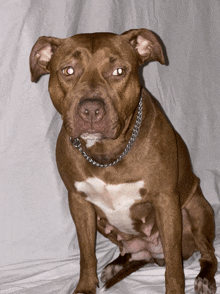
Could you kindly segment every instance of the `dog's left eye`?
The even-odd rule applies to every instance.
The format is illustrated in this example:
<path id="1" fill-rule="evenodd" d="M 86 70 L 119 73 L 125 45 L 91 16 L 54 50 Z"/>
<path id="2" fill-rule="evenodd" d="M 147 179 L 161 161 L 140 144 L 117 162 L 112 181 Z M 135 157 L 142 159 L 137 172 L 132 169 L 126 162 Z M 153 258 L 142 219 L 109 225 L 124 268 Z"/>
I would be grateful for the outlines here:
<path id="1" fill-rule="evenodd" d="M 66 67 L 62 70 L 63 74 L 65 74 L 67 76 L 73 75 L 74 74 L 74 70 L 73 67 L 69 66 L 67 67 Z"/>
<path id="2" fill-rule="evenodd" d="M 124 69 L 120 68 L 118 68 L 115 70 L 114 71 L 112 74 L 112 75 L 117 76 L 119 76 L 123 74 L 124 73 Z"/>

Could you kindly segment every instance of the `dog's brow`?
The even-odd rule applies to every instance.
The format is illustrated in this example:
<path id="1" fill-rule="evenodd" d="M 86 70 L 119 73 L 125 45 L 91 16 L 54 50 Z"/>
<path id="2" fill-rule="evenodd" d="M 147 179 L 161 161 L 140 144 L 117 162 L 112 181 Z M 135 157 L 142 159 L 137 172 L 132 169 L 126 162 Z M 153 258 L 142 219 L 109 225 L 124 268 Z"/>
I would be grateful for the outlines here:
<path id="1" fill-rule="evenodd" d="M 110 63 L 114 63 L 117 59 L 116 57 L 110 57 L 109 60 Z"/>
<path id="2" fill-rule="evenodd" d="M 73 53 L 72 57 L 73 55 L 73 57 L 78 59 L 80 57 L 81 53 L 79 50 L 77 50 Z"/>

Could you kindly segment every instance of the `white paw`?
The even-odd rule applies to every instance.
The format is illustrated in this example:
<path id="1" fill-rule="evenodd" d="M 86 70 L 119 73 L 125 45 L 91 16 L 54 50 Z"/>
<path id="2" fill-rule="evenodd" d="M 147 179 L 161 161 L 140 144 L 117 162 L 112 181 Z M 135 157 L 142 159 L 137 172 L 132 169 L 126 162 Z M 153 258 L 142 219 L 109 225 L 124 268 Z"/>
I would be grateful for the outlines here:
<path id="1" fill-rule="evenodd" d="M 104 286 L 99 293 L 103 293 L 107 290 L 106 289 Z"/>
<path id="2" fill-rule="evenodd" d="M 215 285 L 210 285 L 209 280 L 205 278 L 203 279 L 199 277 L 197 278 L 196 278 L 194 286 L 195 286 L 195 293 L 198 294 L 214 294 L 216 293 L 216 289 Z"/>
<path id="3" fill-rule="evenodd" d="M 111 264 L 112 265 L 107 265 L 104 269 L 101 276 L 101 280 L 104 284 L 105 283 L 111 278 L 119 272 L 123 267 L 123 266 Z"/>

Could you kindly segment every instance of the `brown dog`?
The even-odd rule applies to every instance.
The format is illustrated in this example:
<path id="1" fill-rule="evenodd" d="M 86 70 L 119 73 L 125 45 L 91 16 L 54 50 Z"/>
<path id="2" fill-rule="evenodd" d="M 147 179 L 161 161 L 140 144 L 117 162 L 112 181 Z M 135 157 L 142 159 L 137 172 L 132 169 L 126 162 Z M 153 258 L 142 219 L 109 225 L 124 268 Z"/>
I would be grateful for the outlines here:
<path id="1" fill-rule="evenodd" d="M 98 283 L 96 270 L 95 241 L 97 229 L 105 236 L 120 247 L 121 255 L 103 270 L 102 279 L 106 289 L 150 261 L 162 265 L 166 264 L 166 294 L 184 294 L 184 278 L 182 260 L 190 257 L 196 250 L 201 252 L 201 270 L 195 281 L 195 293 L 216 293 L 216 286 L 214 278 L 217 268 L 217 263 L 213 248 L 214 230 L 213 210 L 203 196 L 198 178 L 193 174 L 187 149 L 183 141 L 167 120 L 156 102 L 140 85 L 138 74 L 138 66 L 144 62 L 157 61 L 164 65 L 164 56 L 159 41 L 153 33 L 145 29 L 127 31 L 121 35 L 109 33 L 80 34 L 66 39 L 59 39 L 51 37 L 41 37 L 33 47 L 30 58 L 32 81 L 36 82 L 43 74 L 50 73 L 49 90 L 54 105 L 62 116 L 63 124 L 57 143 L 57 162 L 59 171 L 68 191 L 70 209 L 77 231 L 80 250 L 80 280 L 74 293 L 95 294 Z"/>

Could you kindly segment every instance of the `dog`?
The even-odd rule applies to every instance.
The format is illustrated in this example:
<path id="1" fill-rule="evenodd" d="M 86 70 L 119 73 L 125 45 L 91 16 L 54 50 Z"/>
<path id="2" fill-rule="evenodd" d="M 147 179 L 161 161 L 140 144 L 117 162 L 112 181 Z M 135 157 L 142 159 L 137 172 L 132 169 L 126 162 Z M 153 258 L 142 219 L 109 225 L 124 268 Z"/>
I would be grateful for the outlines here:
<path id="1" fill-rule="evenodd" d="M 167 294 L 185 294 L 184 285 L 183 260 L 188 259 L 196 250 L 201 252 L 201 270 L 195 280 L 195 293 L 215 294 L 216 290 L 215 275 L 217 268 L 217 261 L 214 253 L 213 242 L 215 236 L 213 211 L 209 203 L 205 200 L 200 187 L 200 180 L 193 172 L 186 145 L 165 116 L 158 103 L 140 84 L 138 69 L 140 65 L 154 61 L 165 64 L 165 59 L 160 39 L 152 31 L 145 29 L 132 29 L 120 35 L 109 33 L 78 34 L 66 39 L 42 36 L 38 39 L 30 54 L 30 69 L 33 82 L 37 82 L 42 75 L 50 74 L 49 91 L 53 104 L 62 117 L 63 123 L 57 142 L 56 155 L 59 173 L 68 191 L 70 211 L 76 227 L 80 251 L 80 278 L 74 294 L 94 294 L 99 283 L 97 276 L 97 263 L 95 253 L 95 242 L 97 230 L 120 248 L 120 256 L 104 268 L 101 279 L 107 289 L 141 267 L 150 262 L 166 266 L 165 279 Z"/>

